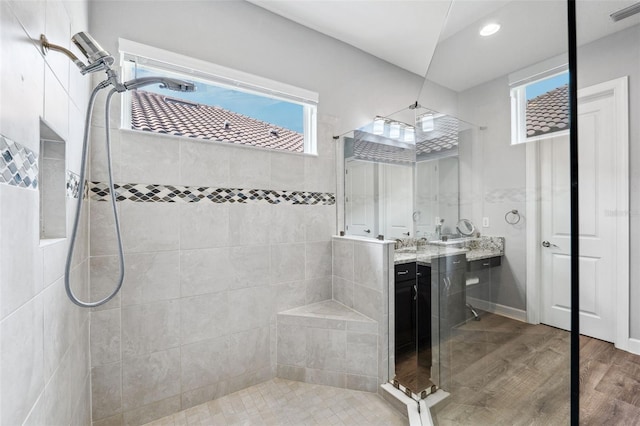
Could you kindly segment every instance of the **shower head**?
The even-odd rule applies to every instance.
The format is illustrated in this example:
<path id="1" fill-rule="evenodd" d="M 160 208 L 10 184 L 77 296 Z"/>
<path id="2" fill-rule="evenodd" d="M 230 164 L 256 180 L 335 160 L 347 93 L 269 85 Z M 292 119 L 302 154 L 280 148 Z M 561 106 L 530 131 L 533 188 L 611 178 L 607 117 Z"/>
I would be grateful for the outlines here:
<path id="1" fill-rule="evenodd" d="M 88 61 L 88 65 L 82 70 L 83 74 L 109 69 L 114 64 L 114 58 L 105 50 L 86 32 L 79 32 L 72 37 L 72 40 L 78 48 L 86 57 Z"/>
<path id="2" fill-rule="evenodd" d="M 163 88 L 167 88 L 171 90 L 185 92 L 191 92 L 195 91 L 195 84 L 181 80 L 164 77 L 154 76 L 152 77 L 142 77 L 128 81 L 123 84 L 127 90 L 134 90 L 141 87 L 152 84 L 159 84 Z"/>
<path id="3" fill-rule="evenodd" d="M 40 38 L 43 54 L 46 54 L 50 50 L 54 50 L 63 53 L 71 59 L 80 70 L 83 75 L 101 70 L 110 71 L 115 59 L 106 51 L 100 47 L 98 43 L 87 33 L 83 32 L 79 32 L 72 37 L 72 41 L 87 58 L 88 66 L 76 57 L 74 53 L 64 47 L 50 43 L 44 34 L 41 34 Z"/>

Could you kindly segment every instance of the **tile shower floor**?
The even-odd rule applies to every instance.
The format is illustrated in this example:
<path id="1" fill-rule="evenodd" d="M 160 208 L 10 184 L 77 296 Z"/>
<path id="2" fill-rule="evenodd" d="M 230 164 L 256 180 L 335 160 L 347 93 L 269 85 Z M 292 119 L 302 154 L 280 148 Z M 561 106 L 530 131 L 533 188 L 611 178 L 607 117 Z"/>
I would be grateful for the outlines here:
<path id="1" fill-rule="evenodd" d="M 160 419 L 147 424 L 147 426 L 218 425 L 346 425 L 407 425 L 409 420 L 376 394 L 305 383 L 276 378 L 271 380 Z"/>

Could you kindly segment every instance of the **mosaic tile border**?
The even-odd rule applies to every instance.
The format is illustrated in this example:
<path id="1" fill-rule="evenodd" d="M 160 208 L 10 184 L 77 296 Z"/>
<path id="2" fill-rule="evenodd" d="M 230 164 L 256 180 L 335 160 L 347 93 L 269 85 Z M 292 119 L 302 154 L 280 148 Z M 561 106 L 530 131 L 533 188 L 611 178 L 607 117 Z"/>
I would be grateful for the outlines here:
<path id="1" fill-rule="evenodd" d="M 79 175 L 67 169 L 66 190 L 67 197 L 72 198 L 78 198 L 79 196 L 80 188 Z"/>
<path id="2" fill-rule="evenodd" d="M 205 202 L 222 203 L 256 204 L 260 203 L 271 204 L 306 205 L 334 205 L 336 201 L 335 194 L 331 193 L 296 191 L 282 191 L 259 189 L 199 187 L 129 183 L 129 184 L 114 184 L 117 196 L 116 201 L 185 203 Z M 90 192 L 92 201 L 109 201 L 109 188 L 106 182 L 91 182 Z"/>
<path id="3" fill-rule="evenodd" d="M 18 143 L 10 139 L 0 135 L 0 183 L 24 188 L 37 189 L 38 185 L 38 161 L 37 154 L 33 151 Z"/>

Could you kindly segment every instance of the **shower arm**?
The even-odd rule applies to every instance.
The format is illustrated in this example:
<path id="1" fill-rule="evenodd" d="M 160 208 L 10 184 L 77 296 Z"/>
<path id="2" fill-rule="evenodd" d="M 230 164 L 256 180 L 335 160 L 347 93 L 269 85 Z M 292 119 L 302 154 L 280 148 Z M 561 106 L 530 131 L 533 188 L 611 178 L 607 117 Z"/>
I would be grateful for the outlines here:
<path id="1" fill-rule="evenodd" d="M 99 71 L 104 70 L 107 74 L 111 83 L 121 92 L 125 90 L 123 88 L 118 86 L 117 74 L 111 70 L 110 65 L 113 62 L 106 63 L 105 58 L 101 57 L 93 61 L 90 58 L 88 64 L 83 63 L 75 54 L 68 49 L 62 46 L 50 43 L 44 34 L 41 34 L 40 39 L 42 52 L 45 56 L 49 50 L 57 51 L 63 53 L 73 61 L 79 69 L 82 75 Z"/>
<path id="2" fill-rule="evenodd" d="M 80 70 L 82 74 L 87 74 L 87 66 L 72 52 L 66 48 L 55 44 L 50 43 L 44 34 L 41 34 L 40 39 L 43 54 L 46 55 L 49 50 L 57 51 L 62 53 L 69 57 L 77 66 Z"/>

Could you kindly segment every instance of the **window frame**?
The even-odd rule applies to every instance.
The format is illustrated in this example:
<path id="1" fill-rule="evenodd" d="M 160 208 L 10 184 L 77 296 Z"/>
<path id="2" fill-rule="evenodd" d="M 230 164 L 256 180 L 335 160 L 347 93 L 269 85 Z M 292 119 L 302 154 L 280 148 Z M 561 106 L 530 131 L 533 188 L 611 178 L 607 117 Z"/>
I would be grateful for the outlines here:
<path id="1" fill-rule="evenodd" d="M 557 131 L 546 134 L 529 137 L 526 134 L 526 112 L 527 108 L 526 89 L 530 86 L 544 80 L 568 73 L 568 68 L 564 65 L 528 77 L 520 80 L 510 85 L 511 115 L 511 145 L 518 145 L 526 143 L 544 140 L 564 135 L 568 135 L 570 131 L 568 126 L 566 130 Z"/>
<path id="2" fill-rule="evenodd" d="M 132 78 L 130 62 L 174 73 L 181 74 L 185 80 L 189 80 L 189 76 L 206 81 L 211 84 L 229 88 L 260 96 L 279 99 L 286 102 L 298 104 L 303 107 L 303 134 L 304 140 L 302 153 L 287 150 L 247 145 L 231 144 L 232 145 L 289 153 L 304 154 L 317 156 L 317 107 L 319 99 L 318 93 L 273 80 L 226 67 L 195 58 L 128 40 L 119 38 L 118 43 L 123 82 Z M 134 131 L 141 131 L 131 128 L 131 98 L 129 93 L 125 93 L 122 104 L 121 117 L 121 128 Z M 221 143 L 212 138 L 211 142 Z"/>

